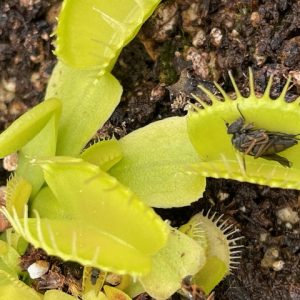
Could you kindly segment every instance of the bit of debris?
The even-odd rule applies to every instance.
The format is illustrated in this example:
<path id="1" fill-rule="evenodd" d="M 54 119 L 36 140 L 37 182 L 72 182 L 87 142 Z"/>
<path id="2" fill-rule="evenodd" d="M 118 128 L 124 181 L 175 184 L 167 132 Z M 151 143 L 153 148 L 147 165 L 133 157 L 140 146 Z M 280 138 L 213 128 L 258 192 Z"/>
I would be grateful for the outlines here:
<path id="1" fill-rule="evenodd" d="M 285 261 L 279 260 L 277 261 L 275 261 L 272 266 L 273 270 L 276 271 L 281 271 L 283 268 L 285 263 L 283 262 Z"/>
<path id="2" fill-rule="evenodd" d="M 17 153 L 13 153 L 9 155 L 5 157 L 4 156 L 3 163 L 3 168 L 8 171 L 11 172 L 15 171 L 17 169 L 18 163 L 18 155 Z"/>
<path id="3" fill-rule="evenodd" d="M 213 45 L 218 48 L 221 46 L 222 38 L 223 38 L 221 30 L 218 28 L 213 28 L 210 33 L 211 41 L 212 45 Z"/>
<path id="4" fill-rule="evenodd" d="M 261 262 L 261 266 L 264 268 L 271 268 L 275 271 L 281 271 L 284 265 L 284 261 L 279 259 L 279 252 L 277 248 L 275 247 L 271 247 L 267 249 Z"/>
<path id="5" fill-rule="evenodd" d="M 199 47 L 203 46 L 206 40 L 206 36 L 205 32 L 201 27 L 194 36 L 192 42 L 193 46 L 197 48 L 198 47 Z"/>
<path id="6" fill-rule="evenodd" d="M 219 201 L 224 201 L 229 197 L 229 193 L 224 192 L 220 191 L 219 190 L 218 197 Z"/>
<path id="7" fill-rule="evenodd" d="M 298 214 L 297 212 L 292 210 L 292 208 L 288 206 L 288 207 L 283 208 L 277 211 L 276 214 L 276 215 L 281 222 L 287 223 L 294 224 L 298 223 L 300 219 Z"/>
<path id="8" fill-rule="evenodd" d="M 10 224 L 6 217 L 4 216 L 2 212 L 0 212 L 0 232 L 4 232 L 6 229 L 10 227 Z M 0 207 L 4 206 L 5 208 L 6 204 L 6 186 L 0 186 Z"/>
<path id="9" fill-rule="evenodd" d="M 43 260 L 39 260 L 29 266 L 27 270 L 29 274 L 30 278 L 35 279 L 42 277 L 42 276 L 48 272 L 49 268 L 49 262 Z"/>

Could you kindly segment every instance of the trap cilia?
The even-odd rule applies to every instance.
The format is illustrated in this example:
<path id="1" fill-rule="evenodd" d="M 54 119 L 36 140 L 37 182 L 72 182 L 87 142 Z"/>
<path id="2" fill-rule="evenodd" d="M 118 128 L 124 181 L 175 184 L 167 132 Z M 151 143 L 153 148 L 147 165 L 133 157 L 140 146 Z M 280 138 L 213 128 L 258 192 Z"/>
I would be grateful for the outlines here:
<path id="1" fill-rule="evenodd" d="M 197 97 L 195 97 L 202 107 L 194 105 L 188 116 L 188 131 L 191 142 L 199 154 L 201 161 L 194 165 L 194 169 L 205 177 L 223 178 L 277 187 L 293 189 L 300 189 L 300 144 L 298 144 L 298 135 L 300 131 L 300 112 L 299 107 L 300 97 L 289 103 L 284 99 L 290 86 L 291 78 L 289 77 L 279 97 L 271 100 L 270 93 L 274 77 L 271 74 L 266 88 L 262 96 L 257 97 L 255 93 L 254 80 L 252 70 L 249 68 L 249 97 L 242 96 L 230 72 L 229 75 L 236 95 L 235 99 L 228 96 L 221 86 L 215 83 L 221 97 L 214 94 L 203 86 L 198 86 L 210 99 L 211 105 Z M 242 139 L 242 143 L 234 142 L 234 134 L 240 129 L 238 138 Z M 249 136 L 241 137 L 242 133 Z M 236 124 L 239 122 L 244 124 Z"/>

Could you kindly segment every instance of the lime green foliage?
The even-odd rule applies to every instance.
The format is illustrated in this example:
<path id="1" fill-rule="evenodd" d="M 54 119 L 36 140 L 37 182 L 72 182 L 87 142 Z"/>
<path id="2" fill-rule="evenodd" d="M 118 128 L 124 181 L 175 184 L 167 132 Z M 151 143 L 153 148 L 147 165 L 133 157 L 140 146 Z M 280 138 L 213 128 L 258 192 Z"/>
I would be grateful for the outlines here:
<path id="1" fill-rule="evenodd" d="M 57 134 L 57 125 L 61 110 L 61 102 L 56 99 L 50 99 L 38 105 L 20 117 L 7 129 L 0 135 L 0 158 L 20 149 L 18 159 L 18 168 L 16 173 L 28 181 L 32 186 L 32 194 L 35 194 L 41 186 L 43 182 L 43 178 L 41 170 L 31 165 L 30 160 L 39 157 L 55 155 Z"/>
<path id="2" fill-rule="evenodd" d="M 127 294 L 120 290 L 116 288 L 111 286 L 106 285 L 105 284 L 104 289 L 105 294 L 109 300 L 131 300 L 131 299 Z"/>
<path id="3" fill-rule="evenodd" d="M 109 299 L 103 292 L 99 292 L 97 296 L 94 291 L 92 291 L 86 294 L 81 298 L 84 300 L 109 300 Z"/>
<path id="4" fill-rule="evenodd" d="M 122 160 L 109 171 L 111 175 L 115 176 L 119 181 L 128 186 L 150 206 L 159 207 L 178 207 L 187 205 L 201 197 L 205 187 L 205 178 L 190 169 L 190 165 L 199 161 L 198 155 L 192 146 L 188 138 L 186 128 L 186 118 L 182 117 L 173 117 L 156 122 L 135 131 L 121 139 L 120 142 L 123 156 Z"/>
<path id="5" fill-rule="evenodd" d="M 134 298 L 139 295 L 145 292 L 145 290 L 140 281 L 136 281 L 132 283 L 129 287 L 125 289 L 125 292 L 129 295 L 130 295 L 131 298 Z"/>
<path id="6" fill-rule="evenodd" d="M 102 74 L 106 71 L 110 71 L 115 61 L 121 50 L 135 35 L 144 21 L 151 15 L 160 0 L 112 0 L 108 1 L 98 0 L 80 0 L 76 1 L 70 0 L 65 0 L 59 17 L 59 21 L 57 29 L 56 54 L 60 60 L 72 67 L 82 69 L 97 69 Z"/>
<path id="7" fill-rule="evenodd" d="M 153 210 L 144 204 L 127 188 L 121 185 L 117 180 L 101 170 L 96 166 L 78 159 L 62 157 L 57 157 L 40 163 L 44 171 L 45 180 L 57 199 L 62 202 L 62 208 L 67 211 L 73 218 L 84 221 L 101 229 L 119 237 L 120 239 L 125 240 L 133 246 L 146 254 L 152 254 L 158 251 L 166 241 L 168 231 L 164 222 L 155 214 Z"/>
<path id="8" fill-rule="evenodd" d="M 112 140 L 107 140 L 98 142 L 94 144 L 85 150 L 84 151 L 80 156 L 82 159 L 98 166 L 104 171 L 108 170 L 114 165 L 121 160 L 122 156 L 122 152 L 120 144 L 116 139 L 110 139 Z"/>
<path id="9" fill-rule="evenodd" d="M 205 255 L 204 250 L 199 244 L 189 237 L 179 231 L 172 229 L 168 239 L 167 245 L 158 252 L 153 258 L 153 267 L 150 273 L 139 279 L 146 292 L 156 299 L 167 299 L 181 287 L 181 282 L 184 277 L 197 273 L 205 263 L 206 258 Z"/>
<path id="10" fill-rule="evenodd" d="M 5 294 L 5 300 L 27 299 L 34 300 L 39 300 L 43 299 L 43 296 L 37 293 L 34 289 L 30 288 L 25 284 L 17 279 L 13 277 L 4 271 L 0 270 L 0 287 L 2 298 Z"/>
<path id="11" fill-rule="evenodd" d="M 43 129 L 19 151 L 18 156 L 18 167 L 16 171 L 16 174 L 21 177 L 28 181 L 32 186 L 32 195 L 35 195 L 42 185 L 44 181 L 42 172 L 40 168 L 32 164 L 31 161 L 38 158 L 43 157 L 47 157 L 55 155 L 56 147 L 57 135 L 58 119 L 53 115 L 52 117 Z M 39 105 L 43 106 L 46 101 Z"/>
<path id="12" fill-rule="evenodd" d="M 221 217 L 215 219 L 215 213 L 211 217 L 205 216 L 201 213 L 198 213 L 191 218 L 189 222 L 180 227 L 180 230 L 197 241 L 205 250 L 206 262 L 203 268 L 201 268 L 199 272 L 193 276 L 193 282 L 202 288 L 206 294 L 209 294 L 212 290 L 224 277 L 230 273 L 231 268 L 234 268 L 234 264 L 239 263 L 233 260 L 239 258 L 238 254 L 241 252 L 238 250 L 233 251 L 233 249 L 242 247 L 234 244 L 239 237 L 235 239 L 230 239 L 229 237 L 238 231 L 234 229 L 228 232 L 232 226 L 226 226 L 226 221 L 219 224 Z"/>
<path id="13" fill-rule="evenodd" d="M 18 150 L 22 147 L 42 130 L 52 117 L 54 114 L 57 119 L 60 113 L 61 103 L 56 99 L 51 99 L 40 104 L 35 107 L 25 114 L 20 117 L 7 129 L 1 133 L 0 138 L 0 159 Z"/>
<path id="14" fill-rule="evenodd" d="M 13 186 L 12 197 L 5 211 L 15 230 L 34 246 L 43 248 L 50 254 L 77 261 L 85 265 L 90 265 L 120 273 L 128 273 L 134 276 L 143 275 L 150 271 L 152 257 L 167 241 L 168 229 L 162 220 L 130 191 L 113 178 L 96 166 L 75 158 L 56 158 L 45 160 L 45 158 L 63 154 L 78 156 L 86 144 L 109 117 L 120 100 L 121 86 L 113 76 L 105 71 L 111 68 L 122 47 L 132 38 L 145 19 L 150 15 L 158 1 L 123 1 L 119 3 L 94 0 L 90 1 L 64 1 L 58 28 L 58 46 L 57 51 L 64 62 L 59 62 L 51 78 L 47 92 L 47 97 L 53 95 L 61 101 L 54 99 L 44 102 L 25 114 L 0 136 L 0 146 L 3 156 L 11 152 L 19 150 L 19 164 L 16 173 L 22 181 Z M 121 158 L 120 146 L 114 141 L 95 145 L 81 155 L 87 160 L 97 164 L 106 171 Z M 91 60 L 88 55 L 98 50 L 102 62 Z M 32 190 L 30 205 L 25 207 L 31 184 Z M 107 31 L 107 20 L 112 21 L 114 31 Z M 109 47 L 113 48 L 114 56 L 106 56 Z M 38 192 L 45 178 L 48 185 Z M 99 21 L 103 25 L 100 31 L 95 25 Z M 75 57 L 69 54 L 76 53 L 75 64 L 69 62 Z M 122 24 L 119 31 L 115 29 L 115 24 Z M 99 39 L 105 43 L 96 42 L 97 50 L 93 41 Z M 75 70 L 79 63 L 81 69 Z M 18 189 L 27 192 L 21 194 Z M 116 37 L 118 45 L 115 49 Z M 96 154 L 101 156 L 95 160 Z M 113 150 L 112 154 L 106 153 Z"/>
<path id="15" fill-rule="evenodd" d="M 6 197 L 6 206 L 7 210 L 11 213 L 13 212 L 13 207 L 14 207 L 19 217 L 23 216 L 24 212 L 24 207 L 27 203 L 29 199 L 32 189 L 31 185 L 24 179 L 23 178 L 18 176 L 17 174 L 10 179 L 9 180 L 7 184 Z"/>
<path id="16" fill-rule="evenodd" d="M 16 231 L 36 247 L 41 247 L 49 254 L 57 255 L 66 260 L 74 260 L 86 265 L 94 266 L 102 269 L 119 273 L 129 273 L 136 276 L 149 272 L 150 268 L 151 256 L 159 250 L 166 242 L 168 230 L 164 222 L 149 208 L 138 199 L 134 194 L 96 166 L 75 158 L 58 157 L 38 162 L 44 170 L 44 176 L 46 181 L 59 203 L 62 211 L 55 219 L 40 218 L 37 213 L 36 218 L 27 218 L 27 212 L 25 212 L 23 221 L 15 213 L 11 214 L 5 212 Z M 65 219 L 58 219 L 64 214 Z"/>
<path id="17" fill-rule="evenodd" d="M 211 256 L 207 258 L 207 260 L 205 266 L 193 277 L 193 281 L 196 285 L 200 286 L 207 295 L 218 285 L 221 280 L 223 280 L 226 275 L 228 275 L 228 268 L 226 264 L 216 256 Z"/>
<path id="18" fill-rule="evenodd" d="M 0 136 L 0 154 L 4 155 L 19 150 L 18 181 L 13 185 L 8 206 L 2 210 L 17 233 L 34 246 L 43 249 L 50 255 L 56 255 L 65 260 L 77 261 L 85 266 L 91 266 L 121 274 L 130 274 L 135 280 L 138 276 L 143 289 L 158 299 L 165 299 L 179 289 L 184 276 L 197 273 L 205 263 L 208 244 L 201 236 L 201 243 L 176 230 L 171 230 L 147 204 L 159 207 L 185 206 L 198 199 L 202 195 L 206 180 L 189 166 L 198 162 L 198 155 L 190 143 L 186 130 L 186 118 L 170 118 L 145 127 L 117 142 L 115 140 L 100 142 L 81 153 L 86 144 L 109 117 L 120 100 L 121 87 L 117 80 L 109 73 L 122 47 L 131 40 L 144 20 L 150 15 L 159 1 L 127 0 L 116 1 L 84 0 L 75 1 L 65 0 L 58 25 L 57 53 L 60 60 L 54 71 L 49 84 L 46 98 L 58 98 L 44 102 L 24 115 Z M 7 292 L 7 299 L 42 299 L 43 296 L 26 287 L 14 277 L 13 263 L 9 264 L 5 261 L 0 272 L 0 289 Z M 87 287 L 82 299 L 88 300 L 120 298 L 129 299 L 127 295 L 108 287 L 104 287 L 104 293 L 98 293 L 93 289 Z M 50 291 L 44 294 L 44 299 L 58 299 L 65 300 L 74 298 L 59 291 Z M 32 186 L 30 203 L 26 205 L 30 192 Z M 104 172 L 111 169 L 113 177 Z M 118 180 L 131 188 L 133 192 L 121 184 Z M 40 191 L 45 179 L 46 183 Z"/>
<path id="19" fill-rule="evenodd" d="M 250 93 L 250 97 L 243 97 L 240 93 L 231 75 L 231 78 L 237 98 L 236 100 L 231 99 L 218 84 L 214 83 L 224 98 L 224 101 L 220 101 L 217 97 L 208 91 L 203 87 L 199 86 L 210 98 L 213 103 L 210 107 L 198 98 L 205 109 L 200 109 L 195 107 L 195 111 L 189 113 L 188 120 L 188 130 L 191 141 L 201 158 L 201 162 L 195 165 L 195 168 L 201 175 L 218 178 L 227 178 L 255 183 L 268 185 L 274 187 L 291 188 L 300 189 L 300 159 L 299 155 L 300 149 L 300 143 L 280 153 L 280 155 L 288 159 L 292 164 L 292 168 L 285 168 L 275 161 L 257 158 L 247 155 L 242 156 L 240 152 L 236 151 L 231 142 L 232 135 L 227 134 L 227 128 L 225 123 L 231 123 L 241 117 L 237 105 L 244 116 L 247 124 L 253 122 L 256 128 L 262 128 L 270 131 L 281 132 L 291 134 L 296 134 L 300 133 L 300 112 L 299 107 L 300 97 L 295 101 L 291 103 L 287 103 L 284 98 L 290 83 L 290 79 L 286 84 L 281 94 L 277 99 L 273 100 L 269 96 L 272 83 L 272 76 L 262 97 L 256 97 L 254 90 L 254 82 L 252 72 L 250 72 L 249 79 Z"/>
<path id="20" fill-rule="evenodd" d="M 68 212 L 64 210 L 61 208 L 61 204 L 56 198 L 51 190 L 48 186 L 44 186 L 39 192 L 32 200 L 31 203 L 31 211 L 30 209 L 29 214 L 30 218 L 35 216 L 33 212 L 33 211 L 37 211 L 39 214 L 41 218 L 45 218 L 54 219 L 58 218 L 62 219 L 64 218 L 68 218 Z"/>
<path id="21" fill-rule="evenodd" d="M 18 278 L 18 274 L 21 270 L 19 266 L 20 259 L 20 255 L 18 253 L 14 248 L 4 241 L 0 240 L 0 270 L 4 271 L 13 277 Z"/>
<path id="22" fill-rule="evenodd" d="M 57 147 L 57 155 L 72 155 L 77 156 L 86 144 L 92 137 L 98 129 L 102 127 L 104 123 L 109 117 L 119 102 L 122 93 L 122 89 L 118 81 L 110 74 L 106 74 L 102 76 L 98 76 L 96 71 L 82 71 L 73 69 L 60 62 L 55 68 L 49 82 L 46 97 L 51 97 L 54 95 L 62 101 L 63 105 L 62 115 L 60 120 Z"/>
<path id="23" fill-rule="evenodd" d="M 79 299 L 74 297 L 73 297 L 59 290 L 48 290 L 44 295 L 43 300 L 72 300 Z M 97 299 L 92 299 L 95 300 Z"/>
<path id="24" fill-rule="evenodd" d="M 58 290 L 51 290 L 47 291 L 44 295 L 37 293 L 34 289 L 30 288 L 16 277 L 12 276 L 8 273 L 3 270 L 0 264 L 0 287 L 1 293 L 0 298 L 6 300 L 14 300 L 18 299 L 23 300 L 63 300 L 73 300 L 78 299 Z M 92 298 L 89 300 L 98 300 L 98 298 Z M 88 299 L 83 299 L 86 300 Z"/>
<path id="25" fill-rule="evenodd" d="M 10 228 L 5 231 L 5 232 L 6 233 L 1 236 L 7 243 L 7 244 L 15 249 L 19 255 L 23 255 L 25 252 L 27 248 L 28 244 L 22 237 L 13 230 L 13 228 Z M 18 268 L 20 267 L 18 266 L 17 266 Z"/>

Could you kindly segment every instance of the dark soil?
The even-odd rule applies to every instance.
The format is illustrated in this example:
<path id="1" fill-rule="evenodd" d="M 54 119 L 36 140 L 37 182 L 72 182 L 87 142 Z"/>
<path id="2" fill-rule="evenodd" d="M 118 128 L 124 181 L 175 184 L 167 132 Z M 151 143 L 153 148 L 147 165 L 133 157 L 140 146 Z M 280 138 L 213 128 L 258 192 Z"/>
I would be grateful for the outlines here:
<path id="1" fill-rule="evenodd" d="M 114 134 L 120 137 L 151 122 L 174 115 L 185 115 L 191 92 L 198 94 L 197 84 L 201 83 L 213 90 L 212 81 L 218 81 L 230 94 L 232 90 L 227 71 L 231 69 L 243 94 L 247 94 L 248 90 L 247 69 L 251 66 L 254 72 L 257 94 L 264 92 L 269 74 L 276 73 L 271 96 L 278 96 L 288 75 L 292 76 L 294 84 L 286 96 L 286 101 L 293 101 L 300 93 L 300 0 L 283 0 L 177 0 L 164 1 L 154 15 L 144 26 L 138 37 L 124 49 L 113 72 L 123 85 L 124 91 L 121 103 L 99 134 L 109 136 Z M 285 299 L 300 299 L 300 234 L 299 221 L 294 224 L 283 221 L 277 216 L 278 211 L 284 207 L 300 213 L 300 195 L 298 191 L 284 190 L 226 180 L 208 179 L 207 189 L 203 198 L 186 208 L 166 210 L 158 210 L 161 215 L 170 219 L 174 225 L 179 225 L 188 220 L 190 216 L 203 209 L 208 210 L 211 206 L 239 228 L 245 238 L 242 242 L 245 246 L 239 267 L 215 289 L 215 299 Z M 2 129 L 20 114 L 43 99 L 45 87 L 55 61 L 51 53 L 50 34 L 55 23 L 53 16 L 56 6 L 55 1 L 3 0 L 0 4 L 0 65 L 1 69 L 0 86 L 0 125 Z M 4 183 L 6 174 L 1 170 L 0 182 Z"/>

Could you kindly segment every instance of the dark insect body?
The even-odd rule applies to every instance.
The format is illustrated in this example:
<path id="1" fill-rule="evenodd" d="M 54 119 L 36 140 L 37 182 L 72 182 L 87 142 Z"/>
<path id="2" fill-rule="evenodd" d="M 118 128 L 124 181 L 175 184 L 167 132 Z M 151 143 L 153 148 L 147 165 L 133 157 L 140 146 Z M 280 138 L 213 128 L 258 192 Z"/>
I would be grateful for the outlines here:
<path id="1" fill-rule="evenodd" d="M 233 135 L 232 139 L 232 143 L 235 148 L 244 154 L 254 156 L 254 158 L 260 157 L 265 159 L 277 161 L 282 165 L 286 167 L 290 167 L 291 165 L 290 161 L 283 157 L 278 155 L 277 153 L 281 152 L 297 144 L 299 139 L 296 137 L 300 134 L 289 134 L 278 132 L 274 132 L 263 129 L 256 129 L 253 123 L 245 123 L 245 119 L 238 107 L 237 107 L 241 115 L 242 116 L 229 125 L 227 123 L 227 133 Z"/>
<path id="2" fill-rule="evenodd" d="M 92 285 L 95 285 L 96 284 L 100 274 L 100 270 L 95 268 L 92 268 L 90 278 Z"/>

